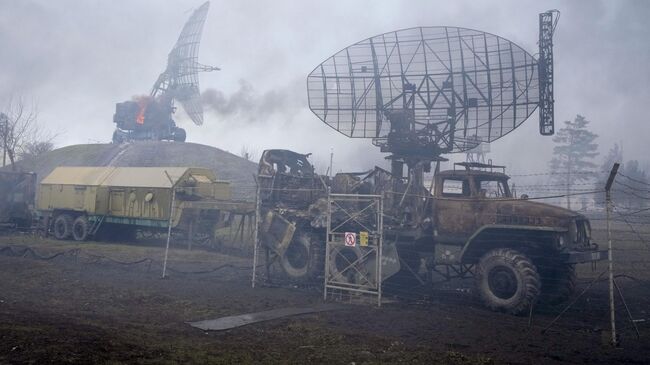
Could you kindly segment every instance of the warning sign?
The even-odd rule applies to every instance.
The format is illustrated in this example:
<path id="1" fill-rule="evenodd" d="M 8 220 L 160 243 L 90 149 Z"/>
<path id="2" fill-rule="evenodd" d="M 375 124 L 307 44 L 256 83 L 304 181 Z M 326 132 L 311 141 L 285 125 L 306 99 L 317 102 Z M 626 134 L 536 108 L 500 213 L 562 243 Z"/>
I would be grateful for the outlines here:
<path id="1" fill-rule="evenodd" d="M 359 240 L 360 246 L 368 246 L 368 232 L 366 231 L 361 231 L 359 234 Z"/>
<path id="2" fill-rule="evenodd" d="M 354 247 L 356 244 L 356 234 L 353 232 L 345 232 L 345 246 Z"/>

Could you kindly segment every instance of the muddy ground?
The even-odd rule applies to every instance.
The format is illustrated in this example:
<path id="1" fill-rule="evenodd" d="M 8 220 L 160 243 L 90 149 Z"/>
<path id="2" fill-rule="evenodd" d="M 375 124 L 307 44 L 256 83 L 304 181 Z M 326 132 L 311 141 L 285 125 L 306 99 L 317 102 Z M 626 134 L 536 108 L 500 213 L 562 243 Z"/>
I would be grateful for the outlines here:
<path id="1" fill-rule="evenodd" d="M 322 293 L 314 288 L 250 287 L 250 259 L 196 249 L 189 251 L 179 246 L 170 251 L 169 278 L 161 279 L 162 246 L 158 243 L 118 244 L 114 243 L 62 243 L 24 235 L 0 237 L 0 363 L 17 364 L 66 363 L 80 364 L 99 363 L 169 364 L 293 363 L 362 364 L 369 363 L 486 364 L 616 364 L 645 364 L 650 358 L 650 323 L 637 321 L 642 338 L 637 339 L 621 305 L 618 313 L 622 347 L 615 349 L 607 344 L 607 285 L 599 281 L 548 332 L 540 333 L 563 308 L 544 308 L 536 310 L 529 327 L 529 318 L 495 313 L 484 308 L 472 295 L 451 290 L 432 292 L 430 300 L 390 300 L 379 308 L 369 305 L 346 305 L 340 310 L 285 318 L 220 332 L 206 332 L 190 327 L 186 322 L 278 308 L 322 304 Z M 620 283 L 636 320 L 648 318 L 650 291 L 647 283 L 621 278 Z M 124 263 L 152 258 L 130 266 Z M 46 260 L 47 256 L 62 252 L 59 256 Z M 40 257 L 33 255 L 25 246 L 32 248 Z M 582 279 L 581 289 L 590 281 Z M 182 273 L 214 270 L 207 273 Z"/>

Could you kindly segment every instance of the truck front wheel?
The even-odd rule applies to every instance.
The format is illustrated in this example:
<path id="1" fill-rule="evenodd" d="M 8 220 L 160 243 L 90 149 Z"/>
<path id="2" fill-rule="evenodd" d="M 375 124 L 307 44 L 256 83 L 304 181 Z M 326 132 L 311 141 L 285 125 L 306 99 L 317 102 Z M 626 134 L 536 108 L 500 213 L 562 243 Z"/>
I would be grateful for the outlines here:
<path id="1" fill-rule="evenodd" d="M 513 249 L 499 248 L 487 252 L 480 260 L 477 266 L 475 277 L 479 294 L 486 305 L 491 309 L 516 314 L 521 314 L 537 301 L 540 291 L 540 278 L 536 267 L 527 256 Z"/>
<path id="2" fill-rule="evenodd" d="M 67 239 L 71 236 L 72 232 L 72 228 L 73 218 L 68 214 L 63 213 L 57 216 L 54 221 L 53 226 L 53 234 L 56 239 L 63 240 Z"/>

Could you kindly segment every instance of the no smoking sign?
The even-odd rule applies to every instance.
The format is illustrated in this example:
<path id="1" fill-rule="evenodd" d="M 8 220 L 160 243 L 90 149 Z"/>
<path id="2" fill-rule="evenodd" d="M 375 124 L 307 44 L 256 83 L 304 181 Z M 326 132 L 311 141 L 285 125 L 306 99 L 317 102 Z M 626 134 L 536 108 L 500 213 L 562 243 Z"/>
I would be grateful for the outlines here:
<path id="1" fill-rule="evenodd" d="M 345 246 L 352 247 L 354 247 L 356 244 L 356 234 L 353 232 L 345 232 L 345 236 L 344 234 L 345 240 L 344 239 Z"/>

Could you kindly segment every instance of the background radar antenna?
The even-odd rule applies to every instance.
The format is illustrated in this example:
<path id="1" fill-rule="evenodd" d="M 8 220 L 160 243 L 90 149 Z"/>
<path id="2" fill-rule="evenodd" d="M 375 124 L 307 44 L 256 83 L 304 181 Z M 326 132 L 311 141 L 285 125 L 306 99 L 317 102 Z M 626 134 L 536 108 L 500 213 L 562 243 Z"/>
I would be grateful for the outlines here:
<path id="1" fill-rule="evenodd" d="M 185 24 L 177 41 L 168 56 L 167 65 L 154 84 L 148 97 L 142 97 L 137 100 L 117 104 L 114 118 L 117 128 L 113 135 L 113 142 L 118 143 L 131 140 L 164 140 L 185 141 L 186 137 L 185 130 L 176 126 L 172 116 L 175 111 L 174 101 L 178 101 L 192 121 L 197 125 L 203 125 L 203 111 L 200 94 L 198 73 L 219 70 L 218 67 L 203 65 L 198 62 L 198 55 L 202 32 L 209 8 L 209 1 L 205 3 L 195 10 Z"/>

